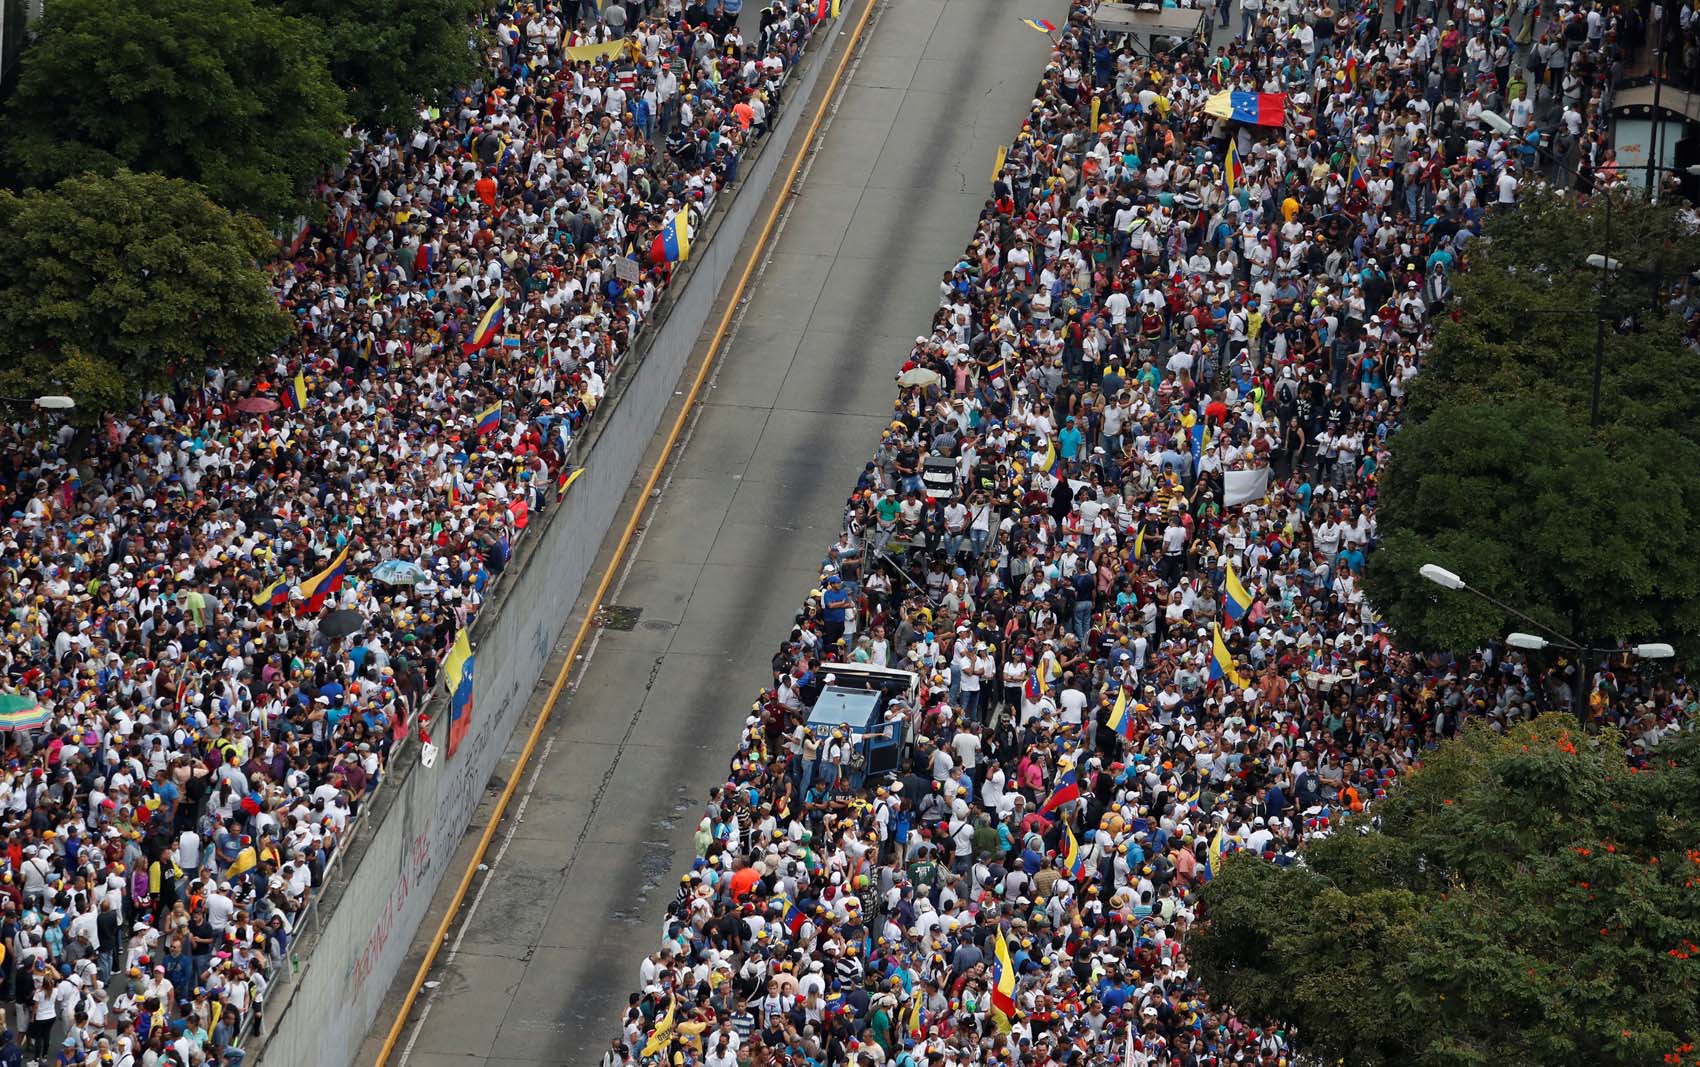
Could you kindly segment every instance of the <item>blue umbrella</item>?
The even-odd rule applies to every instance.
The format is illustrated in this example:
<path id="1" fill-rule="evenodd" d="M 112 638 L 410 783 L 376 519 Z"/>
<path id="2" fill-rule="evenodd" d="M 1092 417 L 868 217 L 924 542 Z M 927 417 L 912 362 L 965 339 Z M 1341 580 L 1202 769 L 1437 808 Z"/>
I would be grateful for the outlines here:
<path id="1" fill-rule="evenodd" d="M 406 560 L 388 560 L 379 564 L 372 572 L 372 577 L 377 581 L 391 585 L 414 585 L 424 580 L 427 576 L 427 572 L 416 564 Z"/>

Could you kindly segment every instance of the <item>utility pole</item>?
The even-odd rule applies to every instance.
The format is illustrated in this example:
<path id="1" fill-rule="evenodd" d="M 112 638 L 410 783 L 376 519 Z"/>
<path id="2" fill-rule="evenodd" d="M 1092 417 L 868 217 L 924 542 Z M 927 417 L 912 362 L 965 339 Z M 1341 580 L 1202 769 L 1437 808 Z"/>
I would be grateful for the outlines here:
<path id="1" fill-rule="evenodd" d="M 1661 14 L 1654 25 L 1652 71 L 1654 91 L 1650 119 L 1650 125 L 1646 166 L 1646 185 L 1650 199 L 1657 204 L 1659 197 L 1657 182 L 1660 169 L 1658 165 L 1658 149 L 1661 120 L 1660 102 L 1662 85 L 1662 58 L 1666 16 L 1662 2 L 1655 0 Z"/>

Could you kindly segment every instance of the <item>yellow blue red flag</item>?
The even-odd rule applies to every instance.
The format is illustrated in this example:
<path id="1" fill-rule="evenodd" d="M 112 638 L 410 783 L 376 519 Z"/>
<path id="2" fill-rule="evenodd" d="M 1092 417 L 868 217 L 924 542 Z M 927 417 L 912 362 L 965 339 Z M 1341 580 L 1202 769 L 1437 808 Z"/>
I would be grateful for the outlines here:
<path id="1" fill-rule="evenodd" d="M 505 297 L 499 297 L 485 312 L 471 336 L 463 345 L 464 354 L 470 355 L 490 345 L 501 335 L 505 322 Z"/>
<path id="2" fill-rule="evenodd" d="M 1137 718 L 1129 704 L 1127 693 L 1127 686 L 1123 685 L 1119 692 L 1114 705 L 1106 723 L 1112 730 L 1125 739 L 1132 739 Z"/>
<path id="3" fill-rule="evenodd" d="M 342 588 L 346 579 L 349 546 L 345 545 L 327 568 L 300 584 L 296 589 L 304 602 L 303 610 L 313 612 L 321 610 L 329 598 Z"/>
<path id="4" fill-rule="evenodd" d="M 664 224 L 661 232 L 652 243 L 651 256 L 654 262 L 668 262 L 687 261 L 690 253 L 692 233 L 688 208 L 680 208 Z"/>
<path id="5" fill-rule="evenodd" d="M 1238 622 L 1246 616 L 1252 604 L 1252 597 L 1239 580 L 1230 561 L 1225 567 L 1225 594 L 1224 611 L 1233 622 Z"/>
<path id="6" fill-rule="evenodd" d="M 1005 937 L 1000 927 L 996 935 L 994 947 L 994 979 L 991 993 L 992 1013 L 1001 1032 L 1009 1032 L 1016 1011 L 1013 997 L 1016 986 L 1016 977 Z"/>
<path id="7" fill-rule="evenodd" d="M 448 756 L 453 756 L 467 733 L 473 716 L 473 692 L 475 656 L 469 643 L 466 630 L 462 628 L 458 633 L 443 667 L 443 673 L 450 699 L 450 719 L 447 750 Z"/>
<path id="8" fill-rule="evenodd" d="M 1219 624 L 1212 624 L 1212 649 L 1209 667 L 1209 681 L 1214 682 L 1220 679 L 1226 679 L 1228 683 L 1237 688 L 1243 688 L 1245 684 L 1238 674 L 1232 657 L 1227 647 Z"/>

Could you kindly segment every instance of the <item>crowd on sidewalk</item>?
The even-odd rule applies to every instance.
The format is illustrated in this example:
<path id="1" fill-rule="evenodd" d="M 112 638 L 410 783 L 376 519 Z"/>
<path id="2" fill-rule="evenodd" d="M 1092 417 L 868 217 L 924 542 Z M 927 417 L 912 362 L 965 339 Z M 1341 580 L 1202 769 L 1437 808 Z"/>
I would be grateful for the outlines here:
<path id="1" fill-rule="evenodd" d="M 279 299 L 298 324 L 294 336 L 256 376 L 215 372 L 84 433 L 21 422 L 2 431 L 0 469 L 7 519 L 0 531 L 0 594 L 8 611 L 0 724 L 8 729 L 0 781 L 0 1000 L 10 1005 L 0 1060 L 149 1067 L 239 1059 L 233 1043 L 257 1017 L 334 853 L 386 771 L 390 748 L 409 732 L 456 635 L 469 625 L 528 523 L 560 493 L 568 453 L 724 189 L 780 104 L 786 76 L 823 12 L 818 4 L 775 0 L 749 40 L 737 28 L 737 0 L 588 5 L 540 0 L 493 10 L 485 76 L 427 113 L 417 132 L 366 131 L 323 191 L 328 220 L 303 230 L 272 268 Z"/>
<path id="2" fill-rule="evenodd" d="M 1147 53 L 1097 32 L 1090 3 L 1076 3 L 965 253 L 942 274 L 933 326 L 901 359 L 896 410 L 846 506 L 844 530 L 773 660 L 773 684 L 752 706 L 724 785 L 713 791 L 696 836 L 696 853 L 603 1062 L 764 1066 L 1289 1064 L 1297 1053 L 1277 1020 L 1243 1018 L 1202 990 L 1186 955 L 1199 887 L 1236 851 L 1290 865 L 1301 842 L 1371 804 L 1470 718 L 1501 727 L 1579 694 L 1595 716 L 1645 745 L 1695 710 L 1695 692 L 1623 673 L 1536 677 L 1515 652 L 1413 658 L 1392 647 L 1361 587 L 1364 558 L 1376 541 L 1377 474 L 1451 286 L 1488 211 L 1511 209 L 1527 181 L 1528 133 L 1572 138 L 1589 187 L 1616 179 L 1595 108 L 1621 13 L 1600 8 L 1346 4 L 1243 0 L 1235 41 Z M 913 671 L 918 692 L 885 708 L 914 745 L 894 774 L 866 776 L 858 730 L 808 727 L 811 700 L 836 679 L 833 664 Z M 1530 35 L 1577 40 L 1564 68 L 1530 69 Z M 1498 108 L 1514 131 L 1496 135 L 1482 114 Z"/>

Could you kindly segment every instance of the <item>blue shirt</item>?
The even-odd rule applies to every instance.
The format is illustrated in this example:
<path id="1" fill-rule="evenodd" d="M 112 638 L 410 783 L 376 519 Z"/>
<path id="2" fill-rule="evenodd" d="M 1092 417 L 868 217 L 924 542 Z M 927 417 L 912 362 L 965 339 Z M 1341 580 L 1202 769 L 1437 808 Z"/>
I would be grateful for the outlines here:
<path id="1" fill-rule="evenodd" d="M 845 622 L 846 610 L 849 601 L 849 595 L 839 587 L 830 587 L 823 594 L 822 605 L 825 619 L 830 622 Z"/>
<path id="2" fill-rule="evenodd" d="M 1072 426 L 1066 426 L 1059 435 L 1059 451 L 1063 459 L 1072 460 L 1076 458 L 1083 445 L 1083 436 L 1078 429 Z"/>

